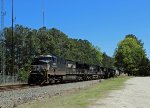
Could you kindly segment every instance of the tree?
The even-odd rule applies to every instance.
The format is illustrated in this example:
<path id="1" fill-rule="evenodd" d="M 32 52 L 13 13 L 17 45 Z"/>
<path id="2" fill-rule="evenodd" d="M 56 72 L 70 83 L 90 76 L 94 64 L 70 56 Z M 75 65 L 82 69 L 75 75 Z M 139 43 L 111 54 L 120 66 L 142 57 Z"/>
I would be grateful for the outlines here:
<path id="1" fill-rule="evenodd" d="M 139 67 L 139 75 L 142 76 L 149 76 L 150 74 L 150 61 L 147 57 L 146 59 L 143 59 L 140 64 Z"/>
<path id="2" fill-rule="evenodd" d="M 22 80 L 26 79 L 27 76 L 30 69 L 30 64 L 32 60 L 35 56 L 41 55 L 48 54 L 59 56 L 63 58 L 79 62 L 90 64 L 95 64 L 100 65 L 102 60 L 102 54 L 99 47 L 94 47 L 88 40 L 76 39 L 68 38 L 68 36 L 64 33 L 57 29 L 56 28 L 48 29 L 45 27 L 43 27 L 37 30 L 28 28 L 21 25 L 15 25 L 14 29 L 14 33 L 13 40 L 14 40 L 13 44 L 14 58 L 14 65 L 15 73 L 19 75 L 19 76 Z M 6 65 L 6 73 L 10 75 L 12 75 L 12 71 L 11 73 L 12 67 L 12 59 L 11 55 L 12 51 L 12 31 L 11 27 L 9 28 L 5 28 L 4 32 L 5 34 L 6 42 L 6 61 L 5 59 Z"/>
<path id="3" fill-rule="evenodd" d="M 114 58 L 113 58 L 109 56 L 104 52 L 103 54 L 102 65 L 104 67 L 110 68 L 114 68 Z"/>
<path id="4" fill-rule="evenodd" d="M 114 54 L 115 60 L 115 66 L 119 68 L 121 70 L 128 73 L 130 75 L 139 75 L 140 70 L 142 62 L 146 60 L 146 55 L 145 51 L 143 47 L 143 42 L 142 44 L 140 39 L 139 41 L 136 36 L 131 34 L 132 35 L 127 35 L 124 40 L 123 40 L 118 43 L 118 47 L 116 49 Z"/>

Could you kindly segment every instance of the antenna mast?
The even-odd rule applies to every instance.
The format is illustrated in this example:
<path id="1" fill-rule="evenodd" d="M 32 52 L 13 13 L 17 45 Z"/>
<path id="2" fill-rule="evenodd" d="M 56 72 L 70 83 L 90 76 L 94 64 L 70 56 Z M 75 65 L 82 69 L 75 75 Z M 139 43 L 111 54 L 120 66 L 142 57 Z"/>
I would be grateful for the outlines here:
<path id="1" fill-rule="evenodd" d="M 42 11 L 43 23 L 43 28 L 45 25 L 45 19 L 44 6 L 44 0 L 42 0 Z"/>

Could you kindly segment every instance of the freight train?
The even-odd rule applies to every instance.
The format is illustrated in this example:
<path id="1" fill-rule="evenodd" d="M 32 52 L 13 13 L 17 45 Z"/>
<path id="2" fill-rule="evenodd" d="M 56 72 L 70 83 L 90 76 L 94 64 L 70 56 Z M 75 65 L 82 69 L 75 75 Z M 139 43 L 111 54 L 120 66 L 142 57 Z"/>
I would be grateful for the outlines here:
<path id="1" fill-rule="evenodd" d="M 31 71 L 28 78 L 28 83 L 29 85 L 34 84 L 42 85 L 46 83 L 48 83 L 50 84 L 59 82 L 60 83 L 67 81 L 81 81 L 97 79 L 114 77 L 115 75 L 115 71 L 114 69 L 106 68 L 96 65 L 90 65 L 85 63 L 72 61 L 73 60 L 68 60 L 61 58 L 57 56 L 49 55 L 41 55 L 37 57 L 36 57 L 31 64 Z"/>

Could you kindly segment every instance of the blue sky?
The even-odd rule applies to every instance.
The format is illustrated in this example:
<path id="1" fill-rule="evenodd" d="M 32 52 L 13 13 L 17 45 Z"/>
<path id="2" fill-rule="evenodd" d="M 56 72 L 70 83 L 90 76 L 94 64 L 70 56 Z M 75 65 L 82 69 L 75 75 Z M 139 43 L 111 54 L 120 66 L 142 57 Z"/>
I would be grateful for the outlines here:
<path id="1" fill-rule="evenodd" d="M 16 17 L 15 24 L 20 24 L 32 28 L 38 28 L 42 27 L 42 13 L 43 1 L 44 1 L 45 19 L 45 25 L 48 29 L 54 27 L 62 31 L 70 37 L 73 38 L 79 38 L 88 40 L 94 45 L 100 47 L 102 51 L 107 53 L 110 56 L 112 56 L 117 45 L 120 40 L 124 39 L 125 35 L 129 34 L 133 34 L 135 35 L 144 42 L 144 46 L 146 50 L 148 57 L 150 57 L 150 38 L 149 40 L 150 32 L 150 0 L 18 0 L 14 0 L 14 16 Z M 11 0 L 4 0 L 5 4 L 5 9 L 6 13 L 5 20 L 5 26 L 11 26 Z"/>

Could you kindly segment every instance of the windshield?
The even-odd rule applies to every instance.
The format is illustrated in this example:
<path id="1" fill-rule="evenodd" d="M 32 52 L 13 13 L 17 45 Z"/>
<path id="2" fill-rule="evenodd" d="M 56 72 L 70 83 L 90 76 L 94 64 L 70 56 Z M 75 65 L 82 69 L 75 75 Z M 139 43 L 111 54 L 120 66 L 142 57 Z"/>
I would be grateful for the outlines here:
<path id="1" fill-rule="evenodd" d="M 47 60 L 51 61 L 52 57 L 41 57 L 37 59 L 41 60 Z"/>
<path id="2" fill-rule="evenodd" d="M 48 63 L 48 62 L 44 60 L 43 62 L 42 58 L 40 61 L 39 58 L 35 58 L 31 64 L 32 65 L 43 65 Z"/>
<path id="3" fill-rule="evenodd" d="M 48 69 L 48 65 L 32 65 L 32 71 L 44 71 Z"/>

